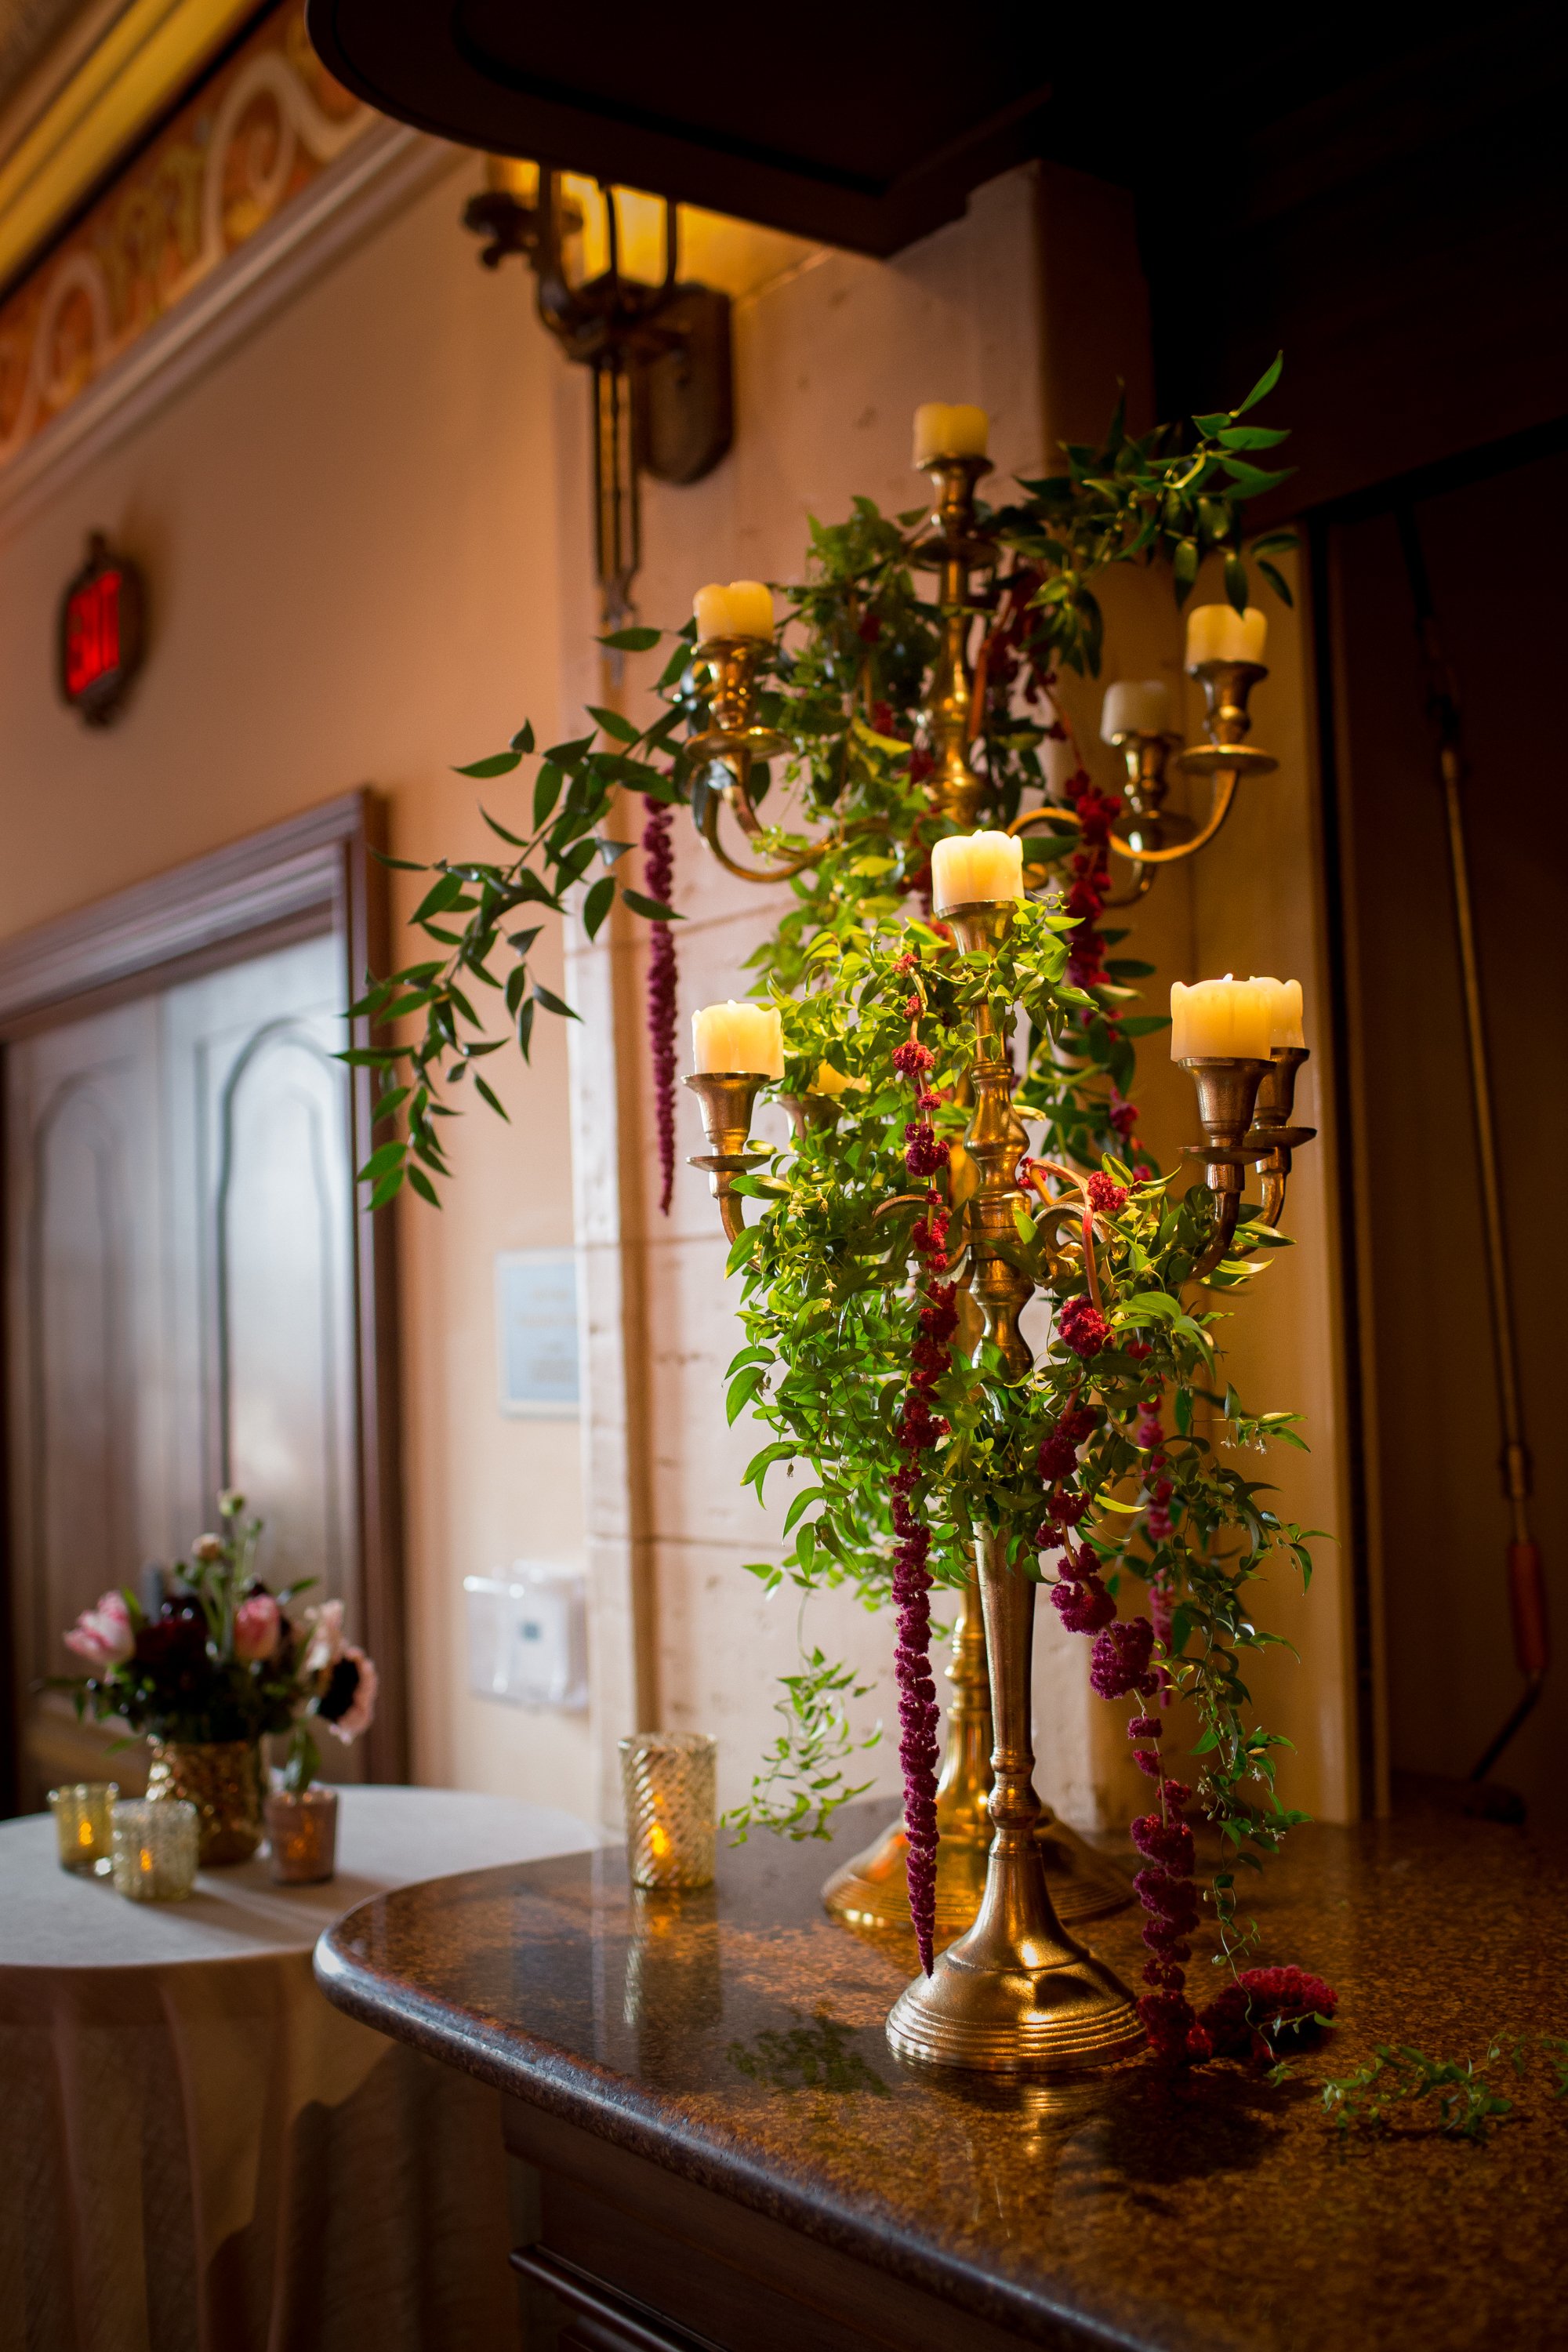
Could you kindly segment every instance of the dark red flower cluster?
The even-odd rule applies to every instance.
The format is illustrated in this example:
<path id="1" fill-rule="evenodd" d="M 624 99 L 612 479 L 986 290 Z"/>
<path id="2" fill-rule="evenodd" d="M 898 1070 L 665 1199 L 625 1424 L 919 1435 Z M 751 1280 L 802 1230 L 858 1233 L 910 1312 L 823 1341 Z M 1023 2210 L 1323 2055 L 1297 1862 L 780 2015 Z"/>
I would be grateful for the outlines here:
<path id="1" fill-rule="evenodd" d="M 678 954 L 669 923 L 652 924 L 647 982 L 647 1024 L 652 1052 L 660 1176 L 660 1212 L 668 1215 L 671 1204 L 675 1161 L 676 1118 L 675 1114 Z M 646 818 L 641 845 L 643 879 L 647 894 L 666 906 L 670 903 L 674 877 L 671 805 L 645 795 Z"/>
<path id="2" fill-rule="evenodd" d="M 1133 1442 L 1150 1456 L 1143 1476 L 1149 1499 L 1145 1523 L 1151 1542 L 1158 1546 L 1169 1538 L 1173 1529 L 1170 1506 L 1174 1483 L 1164 1473 L 1163 1436 L 1160 1393 L 1157 1389 L 1140 1402 Z M 1168 1571 L 1162 1570 L 1151 1579 L 1149 1608 L 1156 1639 L 1163 1649 L 1169 1650 L 1174 1600 L 1173 1585 Z M 1172 1691 L 1169 1675 L 1161 1667 L 1162 1705 L 1170 1705 Z"/>
<path id="3" fill-rule="evenodd" d="M 1086 1191 L 1090 1207 L 1100 1215 L 1112 1216 L 1120 1214 L 1126 1207 L 1129 1196 L 1126 1189 L 1101 1170 L 1089 1174 L 1086 1184 Z"/>
<path id="4" fill-rule="evenodd" d="M 1189 2055 L 1200 2063 L 1203 2058 L 1264 2059 L 1277 2054 L 1271 2043 L 1283 2029 L 1295 2029 L 1292 2039 L 1319 2017 L 1332 2020 L 1338 2006 L 1338 1992 L 1322 1978 L 1292 1966 L 1243 1969 L 1225 1990 L 1205 2007 L 1188 2035 Z"/>
<path id="5" fill-rule="evenodd" d="M 911 1507 L 910 1497 L 923 1477 L 920 1459 L 947 1431 L 949 1423 L 932 1410 L 932 1391 L 951 1363 L 952 1340 L 957 1327 L 956 1286 L 937 1279 L 946 1269 L 946 1212 L 934 1204 L 915 1228 L 911 1243 L 923 1263 L 926 1285 L 918 1319 L 910 1374 L 895 1433 L 905 1461 L 892 1477 L 893 1566 L 892 1596 L 899 1615 L 895 1664 L 899 1697 L 908 1894 L 921 1967 L 928 1976 L 932 1969 L 937 1842 L 936 1804 L 939 1714 L 930 1661 L 930 1529 Z"/>
<path id="6" fill-rule="evenodd" d="M 924 1475 L 921 1460 L 948 1431 L 949 1424 L 933 1408 L 934 1390 L 949 1368 L 958 1319 L 955 1285 L 939 1279 L 947 1271 L 947 1212 L 932 1193 L 926 1210 L 912 1230 L 911 1244 L 921 1265 L 921 1295 L 910 1375 L 896 1426 L 896 1440 L 904 1459 L 890 1481 L 894 1538 L 892 1596 L 899 1617 L 895 1665 L 899 1698 L 908 1895 L 921 1966 L 929 1976 L 933 1964 L 937 1833 L 936 1809 L 939 1712 L 930 1663 L 930 1531 L 910 1502 Z M 948 1147 L 924 1121 L 907 1126 L 905 1164 L 916 1177 L 929 1177 L 947 1163 Z M 912 1034 L 893 1054 L 894 1065 L 913 1087 L 920 1108 L 932 1108 L 936 1099 L 924 1083 L 934 1056 Z M 917 988 L 905 1009 L 912 1024 L 925 1008 Z M 916 971 L 919 960 L 911 956 L 900 961 L 900 970 Z"/>
<path id="7" fill-rule="evenodd" d="M 1056 1334 L 1070 1350 L 1086 1362 L 1106 1348 L 1110 1337 L 1110 1327 L 1105 1318 L 1086 1296 L 1074 1296 L 1065 1300 L 1057 1311 Z"/>

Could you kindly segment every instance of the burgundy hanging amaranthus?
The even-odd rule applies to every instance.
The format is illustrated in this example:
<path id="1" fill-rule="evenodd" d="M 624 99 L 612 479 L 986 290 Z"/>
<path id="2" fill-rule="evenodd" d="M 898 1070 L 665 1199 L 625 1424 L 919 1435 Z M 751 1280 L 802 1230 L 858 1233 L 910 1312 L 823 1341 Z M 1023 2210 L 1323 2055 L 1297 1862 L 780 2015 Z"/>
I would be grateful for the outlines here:
<path id="1" fill-rule="evenodd" d="M 659 1157 L 661 1213 L 668 1214 L 674 1181 L 677 994 L 677 954 L 670 923 L 652 922 L 647 982 L 647 1025 L 651 1044 Z M 674 877 L 671 804 L 645 796 L 646 819 L 642 839 L 643 878 L 647 895 L 663 905 L 669 905 Z"/>
<path id="2" fill-rule="evenodd" d="M 1159 1808 L 1132 1821 L 1130 1835 L 1143 1863 L 1132 1883 L 1146 1916 L 1141 1937 L 1149 1954 L 1139 2010 L 1154 2057 L 1166 2064 L 1201 2064 L 1213 2056 L 1240 2056 L 1264 2048 L 1263 2024 L 1333 2015 L 1334 1989 L 1296 1969 L 1246 1970 L 1199 2014 L 1186 1995 L 1185 1966 L 1201 1914 L 1194 1881 L 1194 1836 L 1187 1817 L 1194 1791 L 1166 1773 L 1160 1745 L 1165 1727 L 1147 1706 L 1158 1694 L 1168 1700 L 1169 1677 L 1153 1652 L 1168 1636 L 1170 1597 L 1160 1582 L 1152 1597 L 1154 1615 L 1119 1619 L 1092 1546 L 1075 1542 L 1074 1531 L 1092 1504 L 1079 1478 L 1079 1448 L 1101 1423 L 1105 1408 L 1079 1393 L 1069 1400 L 1038 1449 L 1037 1469 L 1047 1489 L 1044 1515 L 1036 1540 L 1039 1549 L 1063 1551 L 1051 1598 L 1067 1629 L 1094 1636 L 1089 1673 L 1095 1693 L 1109 1700 L 1135 1696 L 1143 1703 L 1126 1726 L 1137 1765 L 1157 1786 Z M 1165 1476 L 1158 1392 L 1140 1403 L 1136 1441 L 1148 1454 L 1149 1526 L 1157 1541 L 1170 1536 L 1172 1484 Z M 1080 1314 L 1068 1333 L 1058 1313 L 1058 1330 L 1085 1363 L 1100 1351 L 1107 1337 Z M 1110 1179 L 1089 1179 L 1104 1186 L 1094 1206 L 1113 1213 Z"/>
<path id="3" fill-rule="evenodd" d="M 899 1695 L 908 1894 L 921 1967 L 928 1976 L 932 1971 L 937 1850 L 936 1796 L 939 1712 L 930 1663 L 930 1530 L 911 1507 L 910 1498 L 921 1481 L 921 1459 L 948 1430 L 949 1423 L 932 1411 L 932 1392 L 950 1367 L 956 1324 L 955 1285 L 939 1280 L 947 1268 L 947 1213 L 933 1192 L 910 1238 L 923 1272 L 910 1372 L 895 1433 L 905 1461 L 890 1480 L 894 1537 L 892 1595 L 899 1615 L 895 1665 Z M 914 1087 L 918 1118 L 906 1126 L 905 1164 L 911 1177 L 929 1181 L 948 1164 L 949 1146 L 938 1138 L 926 1114 L 941 1100 L 926 1083 L 934 1058 L 915 1033 L 924 1004 L 917 986 L 905 1005 L 911 1034 L 893 1054 L 894 1065 Z M 902 958 L 900 969 L 914 971 L 917 958 Z"/>

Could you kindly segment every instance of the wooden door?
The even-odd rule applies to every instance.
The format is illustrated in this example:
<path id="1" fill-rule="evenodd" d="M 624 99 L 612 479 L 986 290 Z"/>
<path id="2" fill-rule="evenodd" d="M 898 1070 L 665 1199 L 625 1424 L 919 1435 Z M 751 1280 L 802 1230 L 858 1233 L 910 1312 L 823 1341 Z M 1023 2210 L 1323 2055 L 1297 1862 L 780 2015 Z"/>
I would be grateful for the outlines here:
<path id="1" fill-rule="evenodd" d="M 369 1150 L 370 1079 L 334 1058 L 342 1045 L 369 1043 L 365 1024 L 344 1019 L 352 977 L 386 958 L 384 877 L 373 856 L 384 819 L 375 797 L 359 791 L 0 945 L 0 1041 L 5 1047 L 6 1329 L 1 1626 L 0 1811 L 37 1803 L 52 1779 L 102 1774 L 104 1734 L 77 1727 L 68 1701 L 39 1693 L 43 1676 L 71 1669 L 62 1635 L 79 1610 L 152 1561 L 186 1558 L 225 1485 L 239 1486 L 268 1522 L 260 1570 L 274 1583 L 314 1574 L 322 1596 L 339 1596 L 382 1675 L 377 1718 L 366 1738 L 334 1760 L 354 1775 L 399 1780 L 406 1770 L 395 1431 L 395 1314 L 389 1216 L 355 1201 L 352 1170 Z M 113 1759 L 115 1777 L 137 1785 L 138 1749 Z"/>

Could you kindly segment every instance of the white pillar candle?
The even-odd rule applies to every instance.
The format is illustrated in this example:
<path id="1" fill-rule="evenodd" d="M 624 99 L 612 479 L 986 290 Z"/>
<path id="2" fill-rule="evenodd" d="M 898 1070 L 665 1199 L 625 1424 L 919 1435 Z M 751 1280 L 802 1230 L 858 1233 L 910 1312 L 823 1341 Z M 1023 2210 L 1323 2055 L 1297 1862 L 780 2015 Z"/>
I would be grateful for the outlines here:
<path id="1" fill-rule="evenodd" d="M 1248 984 L 1263 992 L 1269 1009 L 1271 1048 L 1304 1048 L 1302 987 L 1297 980 L 1280 982 L 1272 978 L 1253 976 Z"/>
<path id="2" fill-rule="evenodd" d="M 1163 735 L 1173 732 L 1170 688 L 1163 680 L 1119 681 L 1108 687 L 1103 699 L 1100 732 L 1102 741 L 1112 742 L 1119 734 Z"/>
<path id="3" fill-rule="evenodd" d="M 1226 975 L 1224 979 L 1198 982 L 1189 987 L 1175 982 L 1171 990 L 1172 1034 L 1171 1051 L 1173 1060 L 1244 1057 L 1266 1060 L 1269 1055 L 1270 1005 L 1261 986 Z"/>
<path id="4" fill-rule="evenodd" d="M 725 584 L 715 583 L 700 589 L 693 601 L 698 644 L 726 638 L 770 639 L 773 635 L 774 621 L 772 594 L 765 583 L 742 580 Z"/>
<path id="5" fill-rule="evenodd" d="M 1263 612 L 1249 605 L 1242 614 L 1226 604 L 1198 606 L 1191 611 L 1187 625 L 1185 665 L 1189 672 L 1209 661 L 1237 661 L 1262 665 L 1267 643 L 1267 617 Z"/>
<path id="6" fill-rule="evenodd" d="M 1022 839 L 1000 831 L 979 831 L 973 835 L 950 836 L 936 842 L 931 859 L 933 908 L 938 914 L 962 905 L 1023 898 Z"/>
<path id="7" fill-rule="evenodd" d="M 986 456 L 988 449 L 989 417 L 985 410 L 972 404 L 931 402 L 920 404 L 915 411 L 913 465 L 919 468 L 940 457 Z"/>
<path id="8" fill-rule="evenodd" d="M 784 1054 L 780 1014 L 775 1006 L 732 1001 L 695 1011 L 691 1019 L 696 1072 L 758 1075 L 776 1081 L 784 1076 Z"/>

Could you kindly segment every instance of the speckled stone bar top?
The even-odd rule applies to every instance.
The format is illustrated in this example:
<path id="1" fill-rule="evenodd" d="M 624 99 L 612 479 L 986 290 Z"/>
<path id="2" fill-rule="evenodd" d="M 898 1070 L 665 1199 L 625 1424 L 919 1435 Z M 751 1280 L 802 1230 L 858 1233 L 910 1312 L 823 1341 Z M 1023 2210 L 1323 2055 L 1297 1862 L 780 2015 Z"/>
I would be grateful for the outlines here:
<path id="1" fill-rule="evenodd" d="M 1479 2147 L 1429 2135 L 1382 2142 L 1342 2139 L 1323 2116 L 1317 2083 L 1361 2063 L 1380 2042 L 1411 2042 L 1436 2056 L 1479 2056 L 1496 2029 L 1568 2033 L 1568 1867 L 1522 1829 L 1460 1819 L 1302 1831 L 1256 1890 L 1262 1958 L 1319 1969 L 1341 1989 L 1342 2024 L 1280 2090 L 1229 2064 L 1168 2084 L 1139 2060 L 1083 2081 L 1029 2085 L 920 2072 L 894 2059 L 881 2028 L 910 1964 L 829 1923 L 816 1904 L 822 1879 L 887 1813 L 857 1806 L 833 1846 L 759 1839 L 722 1853 L 717 1888 L 684 1897 L 634 1895 L 619 1851 L 472 1874 L 401 1889 L 349 1913 L 318 1947 L 317 1972 L 329 1999 L 356 2016 L 551 2113 L 1031 2340 L 1148 2347 L 1148 2352 L 1534 2351 L 1568 2345 L 1568 2100 L 1552 2102 L 1545 2077 L 1520 2099 L 1521 2116 Z M 1089 1940 L 1131 1979 L 1138 1966 L 1137 1912 L 1097 1923 Z"/>

